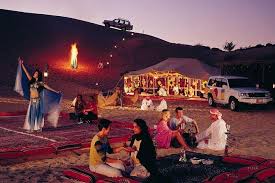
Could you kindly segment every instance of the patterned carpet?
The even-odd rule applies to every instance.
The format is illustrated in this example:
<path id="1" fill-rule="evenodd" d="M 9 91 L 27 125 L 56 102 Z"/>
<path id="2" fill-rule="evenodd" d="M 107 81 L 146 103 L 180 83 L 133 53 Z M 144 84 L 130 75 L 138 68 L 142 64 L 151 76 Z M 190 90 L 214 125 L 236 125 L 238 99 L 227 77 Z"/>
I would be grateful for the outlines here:
<path id="1" fill-rule="evenodd" d="M 188 162 L 184 163 L 183 162 L 179 162 L 179 155 L 173 155 L 165 157 L 159 160 L 158 161 L 157 163 L 159 170 L 164 177 L 168 178 L 170 182 L 179 183 L 203 182 L 206 179 L 210 177 L 215 176 L 224 172 L 236 170 L 244 166 L 239 165 L 229 164 L 222 163 L 221 159 L 222 157 L 211 155 L 189 152 L 186 154 Z M 205 165 L 201 163 L 197 165 L 193 165 L 189 160 L 194 157 L 196 157 L 200 159 L 212 160 L 215 162 L 211 165 Z"/>
<path id="2" fill-rule="evenodd" d="M 59 120 L 58 127 L 56 128 L 51 127 L 46 121 L 44 129 L 43 127 L 43 132 L 36 132 L 29 134 L 22 128 L 24 121 L 25 116 L 15 116 L 13 117 L 0 117 L 0 152 L 9 149 L 13 149 L 25 147 L 47 146 L 54 143 L 79 142 L 83 143 L 90 142 L 92 137 L 97 133 L 97 124 L 94 123 L 90 124 L 85 123 L 83 124 L 78 124 L 74 121 L 70 120 L 66 117 L 61 117 Z M 126 122 L 120 123 L 113 122 L 113 127 L 110 133 L 109 137 L 118 137 L 128 135 L 132 132 L 128 128 Z"/>

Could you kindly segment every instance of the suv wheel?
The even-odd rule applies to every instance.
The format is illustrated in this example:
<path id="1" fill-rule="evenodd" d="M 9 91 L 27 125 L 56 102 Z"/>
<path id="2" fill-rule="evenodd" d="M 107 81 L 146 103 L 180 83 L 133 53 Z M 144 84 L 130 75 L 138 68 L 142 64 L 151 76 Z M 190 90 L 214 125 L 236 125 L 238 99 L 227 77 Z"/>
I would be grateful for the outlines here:
<path id="1" fill-rule="evenodd" d="M 229 102 L 229 104 L 230 110 L 235 111 L 237 111 L 239 107 L 239 103 L 237 99 L 233 98 L 231 98 Z"/>
<path id="2" fill-rule="evenodd" d="M 209 95 L 208 98 L 208 102 L 209 106 L 213 106 L 214 107 L 216 105 L 212 96 L 213 95 Z"/>

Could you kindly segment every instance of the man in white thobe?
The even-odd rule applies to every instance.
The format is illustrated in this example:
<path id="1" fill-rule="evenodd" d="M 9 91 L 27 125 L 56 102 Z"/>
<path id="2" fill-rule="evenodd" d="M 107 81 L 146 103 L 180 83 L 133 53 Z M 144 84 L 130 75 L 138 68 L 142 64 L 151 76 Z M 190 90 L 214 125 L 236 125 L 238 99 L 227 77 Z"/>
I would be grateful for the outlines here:
<path id="1" fill-rule="evenodd" d="M 160 112 L 163 111 L 163 110 L 168 108 L 167 103 L 163 98 L 160 103 L 156 108 L 156 110 Z"/>
<path id="2" fill-rule="evenodd" d="M 154 110 L 154 106 L 152 101 L 148 95 L 147 97 L 142 100 L 141 110 Z"/>
<path id="3" fill-rule="evenodd" d="M 210 117 L 213 122 L 212 123 L 209 128 L 208 128 L 204 131 L 196 136 L 197 142 L 199 143 L 197 147 L 197 148 L 202 149 L 220 150 L 224 150 L 225 148 L 226 143 L 227 139 L 227 135 L 226 134 L 227 130 L 225 121 L 221 118 L 222 116 L 222 114 L 216 109 L 211 109 L 210 112 Z"/>

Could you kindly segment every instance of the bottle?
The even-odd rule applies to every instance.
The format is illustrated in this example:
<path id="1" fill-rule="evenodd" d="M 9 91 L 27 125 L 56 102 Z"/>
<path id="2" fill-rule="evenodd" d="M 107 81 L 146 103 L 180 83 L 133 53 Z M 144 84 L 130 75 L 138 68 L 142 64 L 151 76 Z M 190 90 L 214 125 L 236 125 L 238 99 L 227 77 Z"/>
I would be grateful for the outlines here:
<path id="1" fill-rule="evenodd" d="M 186 162 L 187 161 L 186 156 L 186 152 L 183 148 L 183 161 Z"/>
<path id="2" fill-rule="evenodd" d="M 180 156 L 180 157 L 179 161 L 182 162 L 186 162 L 187 161 L 186 156 L 186 154 L 185 149 L 181 149 Z"/>

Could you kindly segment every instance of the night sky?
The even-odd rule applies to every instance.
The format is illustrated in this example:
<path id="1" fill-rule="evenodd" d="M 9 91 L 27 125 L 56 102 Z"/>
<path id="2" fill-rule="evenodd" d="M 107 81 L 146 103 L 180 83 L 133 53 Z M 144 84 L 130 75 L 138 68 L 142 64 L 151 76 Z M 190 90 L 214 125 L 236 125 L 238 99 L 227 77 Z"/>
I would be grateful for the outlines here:
<path id="1" fill-rule="evenodd" d="M 130 20 L 134 26 L 134 31 L 155 36 L 170 42 L 194 45 L 200 44 L 212 47 L 222 48 L 226 41 L 233 41 L 238 47 L 254 46 L 258 44 L 275 43 L 275 0 L 170 0 L 98 0 L 0 0 L 0 9 L 4 9 L 43 14 L 64 16 L 82 20 L 102 25 L 103 19 L 113 19 L 119 17 L 125 18 Z"/>

